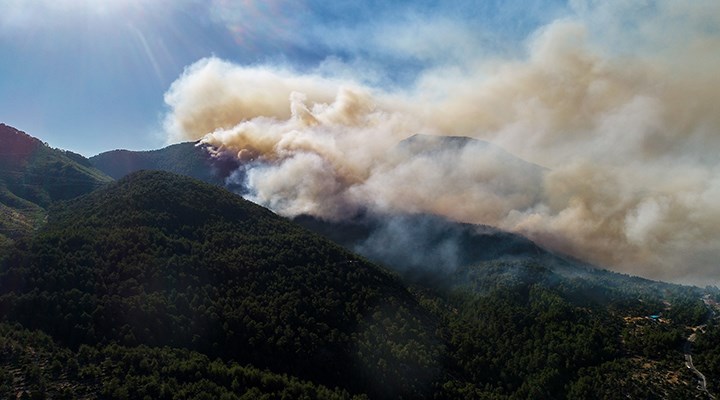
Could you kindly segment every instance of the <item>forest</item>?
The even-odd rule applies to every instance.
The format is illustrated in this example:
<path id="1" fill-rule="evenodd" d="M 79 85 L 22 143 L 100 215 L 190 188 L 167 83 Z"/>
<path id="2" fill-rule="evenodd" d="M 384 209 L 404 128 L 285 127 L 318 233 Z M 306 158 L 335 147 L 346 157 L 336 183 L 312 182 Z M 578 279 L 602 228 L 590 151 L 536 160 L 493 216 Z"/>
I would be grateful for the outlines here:
<path id="1" fill-rule="evenodd" d="M 695 398 L 696 378 L 684 365 L 683 347 L 692 327 L 706 323 L 711 314 L 701 297 L 712 290 L 647 281 L 600 270 L 570 275 L 566 269 L 540 259 L 484 260 L 437 277 L 417 276 L 377 265 L 300 226 L 219 187 L 169 173 L 141 171 L 73 200 L 51 203 L 46 224 L 36 234 L 17 239 L 0 257 L 0 393 L 41 399 L 88 398 L 132 399 L 345 398 L 523 399 L 528 398 Z M 717 323 L 711 321 L 694 345 L 697 367 L 706 373 L 714 392 L 720 372 Z"/>

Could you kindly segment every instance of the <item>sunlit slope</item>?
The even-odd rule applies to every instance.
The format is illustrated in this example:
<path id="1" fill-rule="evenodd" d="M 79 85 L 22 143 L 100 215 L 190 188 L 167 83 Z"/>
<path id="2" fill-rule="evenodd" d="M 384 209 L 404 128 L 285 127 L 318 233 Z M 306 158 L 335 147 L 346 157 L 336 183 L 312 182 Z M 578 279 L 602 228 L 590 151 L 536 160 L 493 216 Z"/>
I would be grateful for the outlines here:
<path id="1" fill-rule="evenodd" d="M 0 124 L 0 216 L 0 237 L 16 237 L 32 230 L 43 220 L 46 208 L 55 201 L 73 198 L 91 191 L 112 179 L 89 164 L 88 160 L 78 154 L 51 148 L 39 140 L 7 125 Z"/>

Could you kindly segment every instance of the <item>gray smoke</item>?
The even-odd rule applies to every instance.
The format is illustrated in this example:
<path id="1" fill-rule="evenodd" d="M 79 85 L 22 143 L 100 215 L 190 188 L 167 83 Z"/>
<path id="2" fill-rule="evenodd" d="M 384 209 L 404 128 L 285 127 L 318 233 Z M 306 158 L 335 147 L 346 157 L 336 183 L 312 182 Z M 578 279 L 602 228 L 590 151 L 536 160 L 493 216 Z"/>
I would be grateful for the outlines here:
<path id="1" fill-rule="evenodd" d="M 612 0 L 601 4 L 573 1 L 576 17 L 552 22 L 529 38 L 526 57 L 513 59 L 454 55 L 455 65 L 437 65 L 424 71 L 412 87 L 393 92 L 311 74 L 301 74 L 271 66 L 242 67 L 210 57 L 190 66 L 165 95 L 170 110 L 165 122 L 171 140 L 200 140 L 255 166 L 242 174 L 254 200 L 288 216 L 306 214 L 341 221 L 367 209 L 380 213 L 424 213 L 440 215 L 456 221 L 494 226 L 524 234 L 550 248 L 616 270 L 659 279 L 706 284 L 720 282 L 716 261 L 720 258 L 720 89 L 720 33 L 720 3 L 709 0 L 689 2 L 659 1 L 650 9 Z M 417 133 L 436 135 L 462 135 L 485 140 L 445 151 L 408 151 L 399 143 Z M 401 46 L 412 46 L 412 35 L 405 35 Z M 528 161 L 519 163 L 510 153 Z M 530 162 L 543 167 L 528 169 Z"/>

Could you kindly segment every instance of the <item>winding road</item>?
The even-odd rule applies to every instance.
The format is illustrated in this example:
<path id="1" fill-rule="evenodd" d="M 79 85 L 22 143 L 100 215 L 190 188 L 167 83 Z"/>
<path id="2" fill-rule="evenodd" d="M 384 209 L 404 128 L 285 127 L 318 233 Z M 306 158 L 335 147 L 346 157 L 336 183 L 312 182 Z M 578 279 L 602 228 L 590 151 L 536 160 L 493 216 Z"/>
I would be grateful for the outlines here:
<path id="1" fill-rule="evenodd" d="M 702 391 L 711 399 L 716 399 L 713 395 L 708 392 L 707 387 L 707 381 L 705 375 L 695 368 L 692 360 L 691 349 L 691 344 L 695 342 L 696 337 L 696 333 L 692 333 L 687 339 L 684 347 L 684 351 L 685 363 L 688 369 L 695 373 L 698 377 L 698 390 Z M 696 329 L 700 329 L 705 327 L 704 325 L 696 327 Z"/>
<path id="2" fill-rule="evenodd" d="M 713 395 L 708 392 L 707 387 L 707 381 L 705 375 L 696 369 L 693 363 L 691 352 L 691 348 L 697 337 L 696 333 L 698 329 L 702 332 L 706 328 L 706 324 L 705 324 L 694 327 L 694 331 L 686 340 L 683 349 L 685 360 L 685 364 L 698 378 L 698 385 L 697 389 L 705 393 L 709 399 L 716 399 Z M 715 316 L 715 312 L 712 306 L 710 305 L 707 296 L 702 299 L 710 311 L 706 323 Z"/>

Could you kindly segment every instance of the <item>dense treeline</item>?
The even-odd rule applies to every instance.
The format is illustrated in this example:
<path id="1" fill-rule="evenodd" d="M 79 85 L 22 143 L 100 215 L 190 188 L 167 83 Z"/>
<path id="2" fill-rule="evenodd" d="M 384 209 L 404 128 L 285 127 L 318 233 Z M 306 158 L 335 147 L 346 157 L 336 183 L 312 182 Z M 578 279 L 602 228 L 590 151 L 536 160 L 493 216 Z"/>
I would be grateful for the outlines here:
<path id="1" fill-rule="evenodd" d="M 72 398 L 92 395 L 107 398 L 322 398 L 475 398 L 500 399 L 551 398 L 681 398 L 694 391 L 693 376 L 684 370 L 682 348 L 688 333 L 684 326 L 702 323 L 708 314 L 698 290 L 599 272 L 577 270 L 542 259 L 491 260 L 464 267 L 442 277 L 426 275 L 400 278 L 267 211 L 221 189 L 167 173 L 140 172 L 74 201 L 54 205 L 46 227 L 31 239 L 18 241 L 0 262 L 0 316 L 13 324 L 0 325 L 0 395 L 13 394 L 24 384 L 31 398 Z M 710 366 L 717 343 L 698 338 L 698 346 L 708 358 L 697 360 Z M 717 369 L 707 367 L 709 377 L 717 376 Z"/>
<path id="2" fill-rule="evenodd" d="M 143 172 L 53 211 L 47 228 L 29 244 L 17 247 L 0 274 L 0 312 L 25 327 L 46 331 L 71 348 L 115 342 L 125 346 L 145 345 L 188 348 L 215 357 L 240 361 L 332 385 L 387 396 L 425 392 L 438 372 L 441 346 L 434 338 L 432 322 L 398 279 L 317 236 L 310 234 L 265 210 L 223 190 L 166 173 Z"/>
<path id="3" fill-rule="evenodd" d="M 444 336 L 449 338 L 448 350 L 455 369 L 442 386 L 450 398 L 603 398 L 686 398 L 693 395 L 695 375 L 685 370 L 682 349 L 689 332 L 685 327 L 705 320 L 708 310 L 701 299 L 701 289 L 649 281 L 598 270 L 570 269 L 559 263 L 508 258 L 463 267 L 445 278 L 424 276 L 414 281 L 425 287 L 434 284 L 442 289 L 425 297 L 425 305 L 443 319 Z"/>
<path id="4" fill-rule="evenodd" d="M 290 398 L 295 399 L 351 399 L 349 393 L 336 389 L 331 389 L 284 375 L 275 374 L 255 368 L 211 359 L 203 354 L 186 350 L 166 347 L 154 348 L 145 346 L 131 347 L 121 347 L 116 344 L 94 347 L 82 344 L 75 352 L 57 344 L 48 336 L 38 331 L 28 331 L 17 325 L 0 324 L 0 397 L 13 399 L 18 392 L 31 399 L 51 398 L 56 399 L 96 398 L 113 399 L 199 399 L 221 399 L 225 400 Z"/>
<path id="5" fill-rule="evenodd" d="M 190 142 L 186 142 L 168 146 L 159 150 L 143 151 L 115 150 L 102 153 L 90 158 L 89 161 L 92 165 L 112 178 L 119 179 L 131 173 L 141 170 L 159 170 L 192 177 L 207 182 L 220 185 L 232 184 L 224 181 L 230 174 L 238 170 L 239 164 L 234 156 L 224 156 L 221 152 L 213 155 L 206 145 Z"/>

